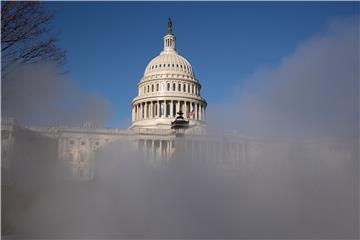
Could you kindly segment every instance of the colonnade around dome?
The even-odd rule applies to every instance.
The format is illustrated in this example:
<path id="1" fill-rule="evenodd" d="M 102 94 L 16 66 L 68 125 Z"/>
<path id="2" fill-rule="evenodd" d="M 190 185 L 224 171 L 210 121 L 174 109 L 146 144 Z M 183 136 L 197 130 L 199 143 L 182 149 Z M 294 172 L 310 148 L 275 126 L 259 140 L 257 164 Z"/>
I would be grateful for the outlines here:
<path id="1" fill-rule="evenodd" d="M 133 105 L 132 116 L 132 122 L 142 120 L 163 118 L 167 118 L 174 119 L 177 113 L 181 112 L 185 113 L 185 118 L 195 120 L 204 121 L 205 117 L 205 108 L 204 104 L 198 101 L 192 101 L 180 100 L 176 99 L 162 100 L 157 100 L 153 101 L 153 100 L 141 102 Z"/>

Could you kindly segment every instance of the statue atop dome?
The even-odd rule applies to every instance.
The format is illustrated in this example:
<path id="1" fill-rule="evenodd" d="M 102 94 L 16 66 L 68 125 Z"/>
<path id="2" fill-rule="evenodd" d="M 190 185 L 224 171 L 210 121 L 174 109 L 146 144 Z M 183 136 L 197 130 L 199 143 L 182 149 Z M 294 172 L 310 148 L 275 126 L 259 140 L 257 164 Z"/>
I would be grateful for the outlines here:
<path id="1" fill-rule="evenodd" d="M 172 34 L 172 22 L 170 16 L 168 19 L 168 33 L 171 34 Z"/>

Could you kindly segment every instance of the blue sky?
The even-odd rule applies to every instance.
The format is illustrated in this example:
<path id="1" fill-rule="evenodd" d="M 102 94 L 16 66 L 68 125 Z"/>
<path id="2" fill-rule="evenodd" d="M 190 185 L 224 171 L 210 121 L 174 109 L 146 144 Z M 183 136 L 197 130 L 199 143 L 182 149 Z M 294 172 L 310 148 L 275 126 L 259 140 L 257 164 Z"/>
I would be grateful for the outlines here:
<path id="1" fill-rule="evenodd" d="M 298 45 L 310 37 L 324 32 L 331 21 L 336 19 L 359 14 L 359 2 L 191 2 L 48 2 L 48 6 L 58 12 L 53 24 L 55 31 L 59 31 L 59 46 L 67 51 L 67 63 L 65 67 L 69 71 L 69 75 L 81 88 L 104 96 L 111 103 L 113 114 L 107 125 L 111 127 L 129 127 L 131 115 L 130 103 L 137 93 L 137 85 L 148 62 L 162 50 L 162 38 L 167 29 L 167 17 L 172 17 L 174 33 L 177 38 L 177 51 L 191 62 L 197 77 L 203 85 L 202 94 L 207 100 L 209 105 L 221 103 L 239 86 L 258 69 L 267 66 L 275 66 L 285 57 L 293 52 Z"/>

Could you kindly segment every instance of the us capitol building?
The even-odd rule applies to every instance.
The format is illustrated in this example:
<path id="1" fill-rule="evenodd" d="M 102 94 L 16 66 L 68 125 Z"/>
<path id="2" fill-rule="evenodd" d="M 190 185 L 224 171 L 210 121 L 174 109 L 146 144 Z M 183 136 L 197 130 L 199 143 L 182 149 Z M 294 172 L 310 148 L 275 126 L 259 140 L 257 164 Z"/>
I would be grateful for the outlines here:
<path id="1" fill-rule="evenodd" d="M 173 34 L 171 21 L 169 19 L 167 32 L 163 39 L 163 49 L 160 54 L 151 60 L 146 67 L 143 75 L 138 84 L 138 94 L 131 103 L 131 110 L 132 118 L 131 125 L 128 129 L 110 128 L 99 128 L 90 124 L 86 124 L 81 127 L 47 127 L 21 126 L 11 119 L 2 119 L 2 170 L 10 169 L 12 164 L 10 160 L 14 154 L 25 156 L 29 153 L 20 153 L 30 147 L 33 153 L 39 151 L 50 144 L 55 148 L 56 154 L 55 158 L 67 168 L 71 178 L 79 180 L 93 180 L 96 166 L 101 159 L 96 159 L 96 153 L 111 143 L 121 140 L 130 141 L 154 165 L 165 164 L 171 161 L 177 149 L 176 139 L 187 139 L 184 147 L 191 161 L 203 160 L 217 164 L 222 167 L 233 169 L 239 167 L 245 163 L 249 165 L 256 164 L 256 160 L 261 156 L 272 154 L 274 148 L 281 148 L 290 143 L 281 139 L 277 141 L 262 139 L 255 139 L 237 134 L 214 134 L 206 129 L 206 114 L 207 102 L 201 95 L 201 85 L 194 72 L 190 63 L 177 52 L 175 35 Z M 333 147 L 328 147 L 332 144 L 325 140 L 315 142 L 311 141 L 304 144 L 332 151 Z M 347 147 L 335 147 L 341 156 Z M 34 138 L 40 145 L 33 145 Z"/>

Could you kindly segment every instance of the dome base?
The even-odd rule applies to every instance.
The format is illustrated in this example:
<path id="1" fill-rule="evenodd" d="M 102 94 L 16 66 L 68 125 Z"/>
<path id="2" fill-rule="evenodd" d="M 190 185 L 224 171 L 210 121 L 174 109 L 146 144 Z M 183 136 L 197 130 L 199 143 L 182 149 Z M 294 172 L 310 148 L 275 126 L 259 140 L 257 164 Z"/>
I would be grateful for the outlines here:
<path id="1" fill-rule="evenodd" d="M 171 129 L 171 122 L 175 119 L 173 118 L 158 118 L 156 119 L 147 119 L 135 121 L 131 123 L 130 129 L 139 128 L 161 129 Z M 191 119 L 187 119 L 189 120 L 189 125 L 192 126 L 203 125 L 206 123 L 203 121 Z"/>

